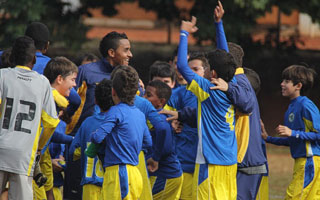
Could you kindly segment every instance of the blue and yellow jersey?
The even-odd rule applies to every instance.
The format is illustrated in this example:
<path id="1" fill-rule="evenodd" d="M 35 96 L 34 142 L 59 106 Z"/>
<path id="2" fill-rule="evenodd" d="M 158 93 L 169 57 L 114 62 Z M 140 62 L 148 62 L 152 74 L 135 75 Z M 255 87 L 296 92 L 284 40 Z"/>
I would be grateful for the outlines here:
<path id="1" fill-rule="evenodd" d="M 51 159 L 56 159 L 60 158 L 60 155 L 64 156 L 65 146 L 64 144 L 52 143 L 50 143 L 49 147 L 49 151 L 50 153 Z M 63 186 L 64 182 L 64 180 L 63 176 L 61 172 L 53 172 L 53 183 L 54 187 L 59 187 Z M 63 169 L 65 166 L 66 165 L 62 165 Z"/>
<path id="2" fill-rule="evenodd" d="M 157 132 L 154 130 L 150 132 L 152 136 L 152 150 L 146 155 L 146 159 L 147 159 L 151 157 L 154 158 L 152 159 L 159 162 L 159 167 L 157 171 L 153 173 L 149 173 L 150 176 L 158 176 L 164 178 L 175 178 L 181 176 L 182 174 L 181 166 L 179 161 L 175 152 L 175 144 L 173 136 L 173 131 L 170 124 L 169 125 L 168 121 L 166 126 L 165 131 Z M 162 114 L 159 116 L 163 119 L 161 120 L 166 120 L 167 116 Z"/>
<path id="3" fill-rule="evenodd" d="M 50 57 L 44 55 L 40 52 L 37 51 L 36 54 L 36 63 L 34 65 L 32 70 L 37 71 L 39 74 L 43 74 L 45 68 L 47 64 L 51 59 Z"/>
<path id="4" fill-rule="evenodd" d="M 94 114 L 93 116 L 87 118 L 82 124 L 78 130 L 72 143 L 69 150 L 69 156 L 75 160 L 79 158 L 79 151 L 81 155 L 81 185 L 88 184 L 92 184 L 102 186 L 104 170 L 103 170 L 101 161 L 99 160 L 97 156 L 94 158 L 90 158 L 86 156 L 84 152 L 91 142 L 90 143 L 90 138 L 91 134 L 99 128 L 103 123 L 107 114 L 103 113 Z"/>
<path id="5" fill-rule="evenodd" d="M 103 123 L 98 130 L 93 133 L 92 136 L 91 141 L 95 143 L 100 143 L 105 142 L 105 157 L 103 166 L 107 167 L 115 165 L 128 164 L 136 166 L 138 163 L 138 158 L 139 154 L 142 149 L 142 142 L 147 148 L 152 146 L 152 141 L 150 133 L 146 124 L 145 116 L 139 109 L 132 105 L 132 106 L 124 103 L 120 103 L 111 107 L 106 114 L 106 117 Z"/>
<path id="6" fill-rule="evenodd" d="M 193 128 L 186 124 L 183 124 L 182 132 L 174 135 L 175 142 L 176 146 L 176 153 L 181 164 L 183 172 L 192 173 L 194 172 L 196 156 L 198 140 L 197 128 Z M 186 107 L 197 108 L 197 97 L 190 91 L 186 89 L 186 86 L 181 86 L 174 90 L 167 104 L 166 109 L 175 110 L 180 110 Z"/>
<path id="7" fill-rule="evenodd" d="M 110 75 L 113 69 L 113 68 L 110 64 L 106 59 L 102 59 L 102 60 L 95 62 L 79 66 L 78 77 L 77 75 L 76 84 L 77 84 L 76 89 L 83 91 L 80 93 L 81 101 L 83 101 L 84 105 L 80 106 L 81 110 L 80 109 L 79 114 L 81 113 L 79 120 L 74 130 L 73 130 L 75 134 L 76 131 L 80 126 L 82 122 L 83 121 L 88 117 L 93 115 L 94 111 L 95 102 L 94 101 L 94 95 L 96 84 L 103 80 L 104 78 L 110 79 Z"/>
<path id="8" fill-rule="evenodd" d="M 320 126 L 319 122 L 320 120 L 320 116 L 318 108 L 316 106 L 311 100 L 304 96 L 299 96 L 291 101 L 287 111 L 286 110 L 284 121 L 284 125 L 292 130 L 292 136 L 287 138 L 268 137 L 267 142 L 278 145 L 290 146 L 291 154 L 293 158 L 310 157 L 314 155 L 320 156 L 320 141 L 318 140 L 319 136 Z"/>
<path id="9" fill-rule="evenodd" d="M 235 134 L 235 114 L 234 107 L 224 92 L 209 89 L 215 85 L 204 78 L 199 76 L 193 72 L 188 65 L 187 58 L 187 48 L 188 42 L 187 40 L 188 32 L 184 31 L 181 31 L 178 55 L 178 69 L 188 83 L 187 89 L 194 93 L 197 97 L 198 101 L 197 109 L 198 115 L 198 137 L 199 139 L 197 151 L 196 163 L 202 164 L 206 163 L 220 165 L 232 165 L 237 163 L 237 146 Z"/>

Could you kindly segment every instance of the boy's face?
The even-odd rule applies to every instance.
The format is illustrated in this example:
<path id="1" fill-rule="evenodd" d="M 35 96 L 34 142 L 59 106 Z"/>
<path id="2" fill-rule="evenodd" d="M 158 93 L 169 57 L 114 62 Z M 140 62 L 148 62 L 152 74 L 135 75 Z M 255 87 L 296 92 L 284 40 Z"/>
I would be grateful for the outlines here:
<path id="1" fill-rule="evenodd" d="M 147 86 L 144 97 L 145 98 L 151 102 L 153 106 L 157 109 L 162 108 L 163 105 L 162 104 L 160 99 L 157 95 L 156 93 L 156 89 L 155 87 Z"/>
<path id="2" fill-rule="evenodd" d="M 194 72 L 200 76 L 203 77 L 204 75 L 205 70 L 204 69 L 203 64 L 201 60 L 196 59 L 194 60 L 189 61 L 188 66 L 189 64 L 189 66 L 192 70 Z"/>
<path id="3" fill-rule="evenodd" d="M 129 61 L 132 57 L 131 48 L 130 43 L 128 39 L 121 39 L 117 42 L 119 42 L 119 46 L 118 47 L 115 51 L 114 56 L 112 59 L 115 65 L 114 66 L 114 67 L 118 65 L 126 65 L 126 67 L 129 63 Z"/>
<path id="4" fill-rule="evenodd" d="M 301 84 L 299 83 L 295 85 L 292 84 L 294 83 L 290 80 L 287 80 L 285 79 L 281 82 L 282 96 L 286 97 L 290 97 L 288 98 L 293 99 L 299 96 L 300 94 Z"/>
<path id="5" fill-rule="evenodd" d="M 155 76 L 157 77 L 152 77 L 154 78 L 150 81 L 159 80 L 162 82 L 166 83 L 171 89 L 174 88 L 175 84 L 175 82 L 170 78 L 172 77 L 161 77 Z"/>
<path id="6" fill-rule="evenodd" d="M 61 78 L 60 87 L 58 88 L 57 89 L 60 94 L 66 97 L 68 97 L 70 94 L 70 90 L 74 87 L 76 86 L 75 79 L 76 81 L 77 73 L 73 73 L 69 75 L 64 78 Z"/>

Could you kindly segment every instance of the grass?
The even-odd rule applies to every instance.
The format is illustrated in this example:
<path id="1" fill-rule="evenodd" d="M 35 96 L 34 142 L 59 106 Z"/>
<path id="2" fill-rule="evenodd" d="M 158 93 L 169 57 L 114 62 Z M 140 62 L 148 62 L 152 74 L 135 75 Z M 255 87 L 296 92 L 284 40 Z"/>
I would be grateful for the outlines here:
<path id="1" fill-rule="evenodd" d="M 292 177 L 294 161 L 292 158 L 288 147 L 281 147 L 273 145 L 267 145 L 267 152 L 269 168 L 269 196 L 270 200 L 277 200 L 284 199 L 285 195 L 286 189 L 290 182 Z"/>

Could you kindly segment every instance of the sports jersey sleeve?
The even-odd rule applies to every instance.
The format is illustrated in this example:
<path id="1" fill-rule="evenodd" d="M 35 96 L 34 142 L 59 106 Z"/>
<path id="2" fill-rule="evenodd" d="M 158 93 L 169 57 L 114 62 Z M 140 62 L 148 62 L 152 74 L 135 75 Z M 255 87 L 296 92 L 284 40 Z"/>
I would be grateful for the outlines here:
<path id="1" fill-rule="evenodd" d="M 220 22 L 216 23 L 215 22 L 216 31 L 216 35 L 217 49 L 222 49 L 228 52 L 229 52 L 228 46 L 227 43 L 226 36 L 225 34 L 222 19 Z"/>
<path id="2" fill-rule="evenodd" d="M 70 94 L 68 98 L 67 98 L 69 101 L 69 106 L 67 107 L 67 111 L 70 117 L 74 114 L 79 107 L 81 103 L 81 99 L 79 95 L 75 89 L 73 87 L 70 92 Z"/>
<path id="3" fill-rule="evenodd" d="M 176 111 L 177 109 L 181 109 L 179 108 L 180 106 L 180 102 L 179 100 L 181 99 L 180 95 L 180 91 L 182 91 L 178 89 L 174 91 L 173 92 L 165 107 L 164 108 L 165 110 L 169 110 Z"/>
<path id="4" fill-rule="evenodd" d="M 70 146 L 69 151 L 70 152 L 68 152 L 71 159 L 72 160 L 74 160 L 74 152 L 75 152 L 77 148 L 81 148 L 81 135 L 82 127 L 80 127 L 75 135 L 75 136 Z"/>
<path id="5" fill-rule="evenodd" d="M 161 157 L 165 156 L 171 153 L 172 146 L 171 148 L 172 143 L 171 128 L 168 122 L 166 124 L 165 128 L 160 131 L 156 132 L 155 136 L 156 134 L 155 144 L 153 144 L 153 149 L 154 151 L 152 157 L 155 161 L 159 161 Z"/>
<path id="6" fill-rule="evenodd" d="M 143 148 L 148 148 L 152 146 L 152 140 L 151 135 L 147 126 L 146 124 L 143 134 Z"/>
<path id="7" fill-rule="evenodd" d="M 188 125 L 193 128 L 197 128 L 197 113 L 195 108 L 188 107 L 184 107 L 184 108 L 178 111 L 178 121 L 183 122 L 181 123 L 186 123 Z"/>
<path id="8" fill-rule="evenodd" d="M 100 127 L 99 129 L 94 132 L 91 136 L 91 141 L 96 144 L 98 144 L 102 143 L 106 136 L 111 133 L 112 130 L 116 125 L 119 121 L 122 121 L 122 119 L 121 115 L 118 114 L 119 112 L 117 108 L 115 107 L 111 107 L 111 109 L 107 112 L 105 121 L 104 122 Z"/>
<path id="9" fill-rule="evenodd" d="M 319 135 L 320 128 L 320 124 L 317 122 L 320 122 L 320 116 L 318 108 L 310 101 L 305 101 L 303 105 L 302 116 L 305 126 L 305 131 L 296 130 L 292 130 L 292 135 L 291 137 L 299 138 L 303 140 L 307 140 L 311 141 L 320 140 L 320 133 Z"/>
<path id="10" fill-rule="evenodd" d="M 291 145 L 289 143 L 289 138 L 281 138 L 268 136 L 266 140 L 267 143 L 269 143 L 280 146 L 287 146 Z"/>
<path id="11" fill-rule="evenodd" d="M 42 149 L 45 145 L 52 135 L 55 129 L 58 125 L 60 121 L 57 116 L 57 113 L 53 96 L 48 80 L 46 80 L 47 82 L 47 87 L 42 110 L 41 119 L 42 124 L 43 128 L 43 132 L 40 138 L 39 143 L 39 149 Z"/>

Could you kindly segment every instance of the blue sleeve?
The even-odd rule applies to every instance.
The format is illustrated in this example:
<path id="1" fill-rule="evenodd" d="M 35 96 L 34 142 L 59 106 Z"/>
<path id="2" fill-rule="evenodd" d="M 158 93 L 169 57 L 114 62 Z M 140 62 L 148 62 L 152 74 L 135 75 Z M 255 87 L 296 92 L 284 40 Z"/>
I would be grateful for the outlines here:
<path id="1" fill-rule="evenodd" d="M 83 80 L 83 79 L 85 75 L 85 73 L 83 69 L 83 66 L 80 66 L 78 69 L 78 74 L 76 80 L 76 86 L 75 88 L 76 90 L 81 87 Z"/>
<path id="2" fill-rule="evenodd" d="M 228 83 L 228 87 L 227 94 L 229 98 L 232 102 L 241 112 L 246 113 L 250 113 L 253 111 L 256 99 L 256 96 L 254 91 L 252 88 L 250 83 L 245 75 L 246 74 L 241 73 L 234 76 L 235 81 L 232 81 Z M 241 69 L 243 68 L 239 68 L 237 69 Z"/>
<path id="3" fill-rule="evenodd" d="M 217 49 L 222 49 L 228 52 L 229 52 L 229 51 L 226 38 L 225 34 L 222 19 L 220 22 L 216 23 L 215 22 L 216 31 L 216 35 Z"/>
<path id="4" fill-rule="evenodd" d="M 187 31 L 181 30 L 180 33 L 180 41 L 178 49 L 177 63 L 177 67 L 179 71 L 181 74 L 189 84 L 191 83 L 195 75 L 195 74 L 190 68 L 188 65 L 188 57 L 187 59 L 188 53 L 188 37 L 189 33 Z"/>
<path id="5" fill-rule="evenodd" d="M 69 152 L 68 152 L 71 159 L 72 160 L 73 160 L 73 156 L 75 149 L 76 149 L 81 146 L 81 137 L 82 125 L 78 130 L 69 148 Z"/>
<path id="6" fill-rule="evenodd" d="M 73 138 L 72 136 L 68 135 L 65 134 L 66 129 L 66 125 L 65 122 L 61 121 L 60 121 L 52 136 L 51 141 L 55 143 L 66 144 L 70 144 L 72 142 Z"/>
<path id="7" fill-rule="evenodd" d="M 79 107 L 81 103 L 81 99 L 77 92 L 73 87 L 70 92 L 70 94 L 68 98 L 67 98 L 69 102 L 69 106 L 67 107 L 67 111 L 70 117 L 74 114 Z"/>
<path id="8" fill-rule="evenodd" d="M 311 141 L 315 141 L 320 140 L 320 135 L 319 133 L 311 132 L 305 132 L 296 130 L 292 130 L 292 135 L 290 136 L 298 139 L 299 139 Z"/>
<path id="9" fill-rule="evenodd" d="M 194 108 L 188 107 L 184 107 L 183 109 L 178 111 L 178 121 L 183 122 L 181 123 L 186 123 L 188 125 L 193 128 L 197 128 L 197 116 L 196 109 Z"/>
<path id="10" fill-rule="evenodd" d="M 156 132 L 155 137 L 156 135 L 155 144 L 153 144 L 153 153 L 152 157 L 155 161 L 159 161 L 161 157 L 163 157 L 171 153 L 172 147 L 172 131 L 170 126 L 169 123 L 166 123 L 166 127 L 165 128 L 161 130 Z"/>
<path id="11" fill-rule="evenodd" d="M 269 143 L 281 146 L 287 146 L 291 145 L 289 143 L 289 138 L 281 138 L 268 136 L 266 142 Z"/>
<path id="12" fill-rule="evenodd" d="M 122 121 L 119 117 L 117 110 L 115 107 L 111 107 L 111 109 L 107 112 L 106 117 L 106 118 L 101 126 L 96 131 L 92 133 L 91 138 L 91 142 L 98 144 L 102 143 L 107 135 L 111 133 L 112 130 L 116 125 L 118 121 Z"/>
<path id="13" fill-rule="evenodd" d="M 150 149 L 148 148 L 152 147 L 152 140 L 151 135 L 147 126 L 146 124 L 145 129 L 143 133 L 143 149 Z"/>

